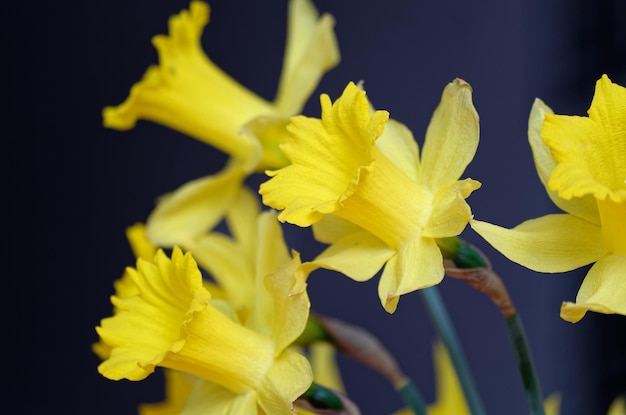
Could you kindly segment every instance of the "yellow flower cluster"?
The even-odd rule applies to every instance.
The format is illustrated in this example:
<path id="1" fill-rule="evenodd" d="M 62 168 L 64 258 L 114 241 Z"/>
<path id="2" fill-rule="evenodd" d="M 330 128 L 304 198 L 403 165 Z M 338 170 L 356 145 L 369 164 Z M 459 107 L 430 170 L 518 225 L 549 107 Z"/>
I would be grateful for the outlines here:
<path id="1" fill-rule="evenodd" d="M 322 94 L 320 118 L 299 115 L 324 73 L 340 62 L 331 15 L 319 15 L 309 0 L 289 0 L 288 33 L 282 72 L 275 100 L 270 102 L 249 91 L 215 65 L 203 52 L 200 39 L 209 16 L 208 4 L 193 0 L 188 9 L 170 18 L 168 35 L 155 36 L 152 41 L 159 54 L 159 65 L 150 67 L 122 104 L 103 109 L 104 126 L 120 130 L 131 129 L 139 119 L 153 121 L 186 134 L 228 154 L 230 160 L 221 172 L 186 183 L 161 199 L 144 223 L 129 228 L 127 236 L 137 260 L 114 285 L 112 316 L 100 321 L 94 351 L 103 359 L 97 370 L 108 379 L 143 380 L 159 367 L 165 369 L 169 399 L 163 404 L 143 404 L 140 414 L 293 414 L 300 398 L 315 381 L 342 393 L 343 387 L 334 362 L 334 349 L 312 347 L 309 356 L 296 344 L 309 320 L 310 304 L 306 289 L 308 275 L 319 268 L 337 271 L 356 281 L 366 281 L 381 271 L 377 294 L 384 309 L 393 314 L 401 296 L 440 283 L 446 272 L 447 241 L 456 239 L 468 225 L 512 261 L 540 272 L 563 272 L 593 263 L 574 301 L 562 303 L 561 318 L 576 323 L 589 311 L 626 314 L 626 89 L 601 76 L 587 117 L 557 115 L 538 98 L 530 113 L 528 135 L 538 174 L 553 202 L 565 212 L 532 219 L 510 230 L 474 218 L 466 200 L 482 183 L 462 176 L 478 149 L 480 120 L 472 101 L 472 87 L 459 78 L 444 87 L 440 103 L 433 112 L 421 150 L 409 129 L 372 104 L 362 86 L 349 82 L 337 100 Z M 434 351 L 439 394 L 428 414 L 471 413 L 446 349 L 439 344 Z M 312 260 L 301 262 L 299 252 L 290 251 L 283 239 L 281 221 L 312 229 L 315 239 L 329 246 Z M 257 189 L 269 211 L 259 204 L 259 196 L 243 185 L 248 175 L 264 172 L 270 177 Z M 547 413 L 558 414 L 558 397 L 546 402 Z M 227 234 L 215 229 L 225 219 Z M 625 406 L 622 400 L 615 401 L 616 414 Z"/>
<path id="2" fill-rule="evenodd" d="M 150 259 L 139 257 L 135 268 L 128 268 L 122 278 L 116 282 L 116 293 L 112 298 L 114 316 L 102 320 L 97 330 L 101 340 L 94 348 L 104 360 L 97 369 L 108 379 L 142 380 L 153 372 L 157 366 L 169 369 L 174 385 L 193 384 L 193 390 L 185 400 L 183 414 L 204 414 L 207 407 L 215 408 L 216 413 L 231 413 L 290 414 L 293 402 L 308 388 L 312 380 L 312 372 L 308 361 L 304 356 L 288 349 L 306 327 L 310 305 L 306 291 L 294 292 L 293 288 L 301 264 L 297 252 L 290 256 L 274 213 L 259 211 L 254 195 L 242 190 L 242 197 L 236 203 L 240 208 L 229 213 L 229 219 L 235 223 L 249 222 L 250 218 L 256 218 L 252 226 L 233 230 L 234 237 L 213 233 L 206 236 L 223 240 L 222 255 L 213 255 L 211 274 L 217 283 L 206 282 L 190 251 L 184 254 L 175 246 L 169 259 L 161 248 Z M 141 224 L 129 229 L 129 239 L 135 251 L 149 254 L 149 245 L 141 233 Z M 209 257 L 212 253 L 209 248 L 202 252 Z M 175 397 L 181 394 L 173 391 Z"/>

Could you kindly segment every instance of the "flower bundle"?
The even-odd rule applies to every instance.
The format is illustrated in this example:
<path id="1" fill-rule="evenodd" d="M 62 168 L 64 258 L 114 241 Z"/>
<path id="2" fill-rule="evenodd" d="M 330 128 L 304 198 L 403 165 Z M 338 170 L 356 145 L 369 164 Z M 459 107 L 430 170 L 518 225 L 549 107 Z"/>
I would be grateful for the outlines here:
<path id="1" fill-rule="evenodd" d="M 159 200 L 145 222 L 128 227 L 127 237 L 137 260 L 114 284 L 112 316 L 103 319 L 96 329 L 99 339 L 92 348 L 102 360 L 97 370 L 108 379 L 142 380 L 161 367 L 168 381 L 166 402 L 141 405 L 139 414 L 359 414 L 359 406 L 347 395 L 334 356 L 341 352 L 386 377 L 406 406 L 397 414 L 485 414 L 454 329 L 436 288 L 445 276 L 461 279 L 482 292 L 498 307 L 506 324 L 518 362 L 530 414 L 559 414 L 559 396 L 543 396 L 518 313 L 503 283 L 482 252 L 459 237 L 468 226 L 509 259 L 538 272 L 559 273 L 593 263 L 574 301 L 563 301 L 560 317 L 576 323 L 588 312 L 626 315 L 626 88 L 600 77 L 587 117 L 559 115 L 538 98 L 529 115 L 528 136 L 538 174 L 551 200 L 564 212 L 531 219 L 510 230 L 475 218 L 467 199 L 482 183 L 463 175 L 478 149 L 480 128 L 469 82 L 458 78 L 445 85 L 420 149 L 410 129 L 370 101 L 362 84 L 349 82 L 336 100 L 322 93 L 320 118 L 300 114 L 325 73 L 338 64 L 340 57 L 332 16 L 319 14 L 309 0 L 289 0 L 287 42 L 276 98 L 270 103 L 225 74 L 203 51 L 200 39 L 209 17 L 209 5 L 193 0 L 189 8 L 169 18 L 169 34 L 153 38 L 160 64 L 149 68 L 121 105 L 103 109 L 104 126 L 120 130 L 130 130 L 138 120 L 149 120 L 177 130 L 227 153 L 228 161 L 220 172 L 190 181 Z M 369 332 L 348 322 L 317 314 L 307 292 L 307 280 L 319 269 L 333 270 L 359 282 L 379 276 L 378 295 L 382 308 L 393 315 L 402 296 L 419 291 L 441 336 L 433 351 L 437 382 L 437 400 L 428 405 L 389 350 Z M 290 248 L 284 239 L 281 222 L 308 228 L 325 249 L 311 258 Z M 609 413 L 626 414 L 626 401 L 618 396 Z M 245 180 L 255 174 L 266 178 L 258 189 L 251 189 Z"/>

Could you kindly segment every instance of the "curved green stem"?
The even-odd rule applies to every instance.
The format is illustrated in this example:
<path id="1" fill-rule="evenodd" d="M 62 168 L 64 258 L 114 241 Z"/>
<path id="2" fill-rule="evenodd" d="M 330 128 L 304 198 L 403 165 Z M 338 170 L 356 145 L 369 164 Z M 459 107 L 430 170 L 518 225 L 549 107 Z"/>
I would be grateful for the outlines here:
<path id="1" fill-rule="evenodd" d="M 456 371 L 467 401 L 468 406 L 472 415 L 485 415 L 486 413 L 479 394 L 477 390 L 463 351 L 450 317 L 444 304 L 437 287 L 434 286 L 426 289 L 418 290 L 421 294 L 431 319 L 437 330 L 441 339 L 447 348 Z"/>
<path id="2" fill-rule="evenodd" d="M 513 316 L 505 319 L 507 329 L 513 346 L 524 388 L 531 415 L 545 415 L 541 390 L 538 378 L 536 375 L 532 358 L 522 323 L 518 315 Z"/>
<path id="3" fill-rule="evenodd" d="M 410 408 L 415 415 L 427 415 L 426 405 L 420 393 L 415 386 L 411 380 L 407 380 L 404 384 L 396 389 L 398 393 L 407 407 Z"/>

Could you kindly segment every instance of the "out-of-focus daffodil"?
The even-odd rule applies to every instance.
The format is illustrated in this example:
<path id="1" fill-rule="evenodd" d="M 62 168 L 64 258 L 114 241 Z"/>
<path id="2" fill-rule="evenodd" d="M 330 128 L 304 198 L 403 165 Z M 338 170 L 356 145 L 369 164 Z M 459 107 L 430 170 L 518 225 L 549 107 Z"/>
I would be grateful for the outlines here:
<path id="1" fill-rule="evenodd" d="M 529 119 L 529 139 L 539 176 L 553 202 L 566 213 L 548 215 L 527 221 L 512 229 L 507 229 L 484 222 L 473 220 L 470 226 L 510 260 L 540 272 L 566 272 L 594 262 L 578 292 L 575 303 L 563 302 L 561 309 L 561 318 L 576 323 L 589 311 L 611 314 L 626 314 L 626 88 L 613 83 L 605 74 L 596 84 L 595 93 L 587 117 L 557 115 L 539 99 L 535 100 Z"/>
<path id="2" fill-rule="evenodd" d="M 552 393 L 544 402 L 546 415 L 561 415 L 561 395 L 557 393 Z M 607 415 L 626 415 L 626 400 L 623 396 L 619 396 L 613 401 L 608 410 Z"/>
<path id="3" fill-rule="evenodd" d="M 164 373 L 165 379 L 165 401 L 157 403 L 147 403 L 139 406 L 138 415 L 179 415 L 184 408 L 188 398 L 192 391 L 194 384 L 197 380 L 195 377 L 172 369 L 165 369 Z"/>
<path id="4" fill-rule="evenodd" d="M 626 415 L 626 397 L 624 396 L 618 396 L 611 405 L 607 414 L 608 415 Z"/>
<path id="5" fill-rule="evenodd" d="M 343 382 L 336 359 L 336 350 L 334 346 L 329 343 L 322 341 L 318 341 L 309 346 L 309 359 L 311 363 L 315 382 L 325 387 L 341 392 L 345 392 L 345 388 Z"/>
<path id="6" fill-rule="evenodd" d="M 169 35 L 156 35 L 152 41 L 159 54 L 159 65 L 150 67 L 141 81 L 134 85 L 126 101 L 115 107 L 108 107 L 103 110 L 104 126 L 121 130 L 131 129 L 141 119 L 156 122 L 196 138 L 229 154 L 232 159 L 220 174 L 195 179 L 162 198 L 147 222 L 148 238 L 158 246 L 167 247 L 180 244 L 211 228 L 221 219 L 245 177 L 252 172 L 284 166 L 287 160 L 277 146 L 287 138 L 285 127 L 289 117 L 300 112 L 309 96 L 317 86 L 323 74 L 339 62 L 339 53 L 334 31 L 334 19 L 329 15 L 319 16 L 310 0 L 293 0 L 289 1 L 288 34 L 281 76 L 276 97 L 272 103 L 258 96 L 231 78 L 209 59 L 202 49 L 201 36 L 209 16 L 209 7 L 206 3 L 193 0 L 189 8 L 169 18 Z"/>
<path id="7" fill-rule="evenodd" d="M 147 260 L 152 259 L 158 248 L 148 240 L 146 233 L 145 224 L 138 223 L 131 226 L 126 229 L 126 235 L 131 248 L 136 258 L 141 258 Z"/>
<path id="8" fill-rule="evenodd" d="M 545 415 L 560 415 L 561 399 L 562 399 L 560 393 L 551 393 L 544 401 L 544 405 Z"/>
<path id="9" fill-rule="evenodd" d="M 313 261 L 319 266 L 336 270 L 358 281 L 368 280 L 384 266 L 379 285 L 379 297 L 387 312 L 395 312 L 400 295 L 440 283 L 444 275 L 442 255 L 436 239 L 459 235 L 471 218 L 471 211 L 465 200 L 481 184 L 471 179 L 458 180 L 476 152 L 479 136 L 478 116 L 472 103 L 472 89 L 466 82 L 458 79 L 445 87 L 440 104 L 435 111 L 427 131 L 420 162 L 417 145 L 410 131 L 404 125 L 389 119 L 387 111 L 373 111 L 363 90 L 349 82 L 341 97 L 333 103 L 327 95 L 321 96 L 322 118 L 293 117 L 288 127 L 292 140 L 280 147 L 292 163 L 282 169 L 268 172 L 272 178 L 260 186 L 264 204 L 280 210 L 279 220 L 305 227 L 313 224 L 316 239 L 332 245 Z"/>
<path id="10" fill-rule="evenodd" d="M 436 382 L 436 400 L 432 404 L 428 405 L 427 411 L 428 415 L 470 415 L 471 412 L 468 406 L 460 383 L 449 354 L 445 347 L 440 343 L 436 343 L 433 352 L 433 358 Z M 551 394 L 544 402 L 544 406 L 546 415 L 559 415 L 561 398 L 559 394 Z M 394 415 L 411 415 L 413 412 L 405 408 L 394 413 Z"/>
<path id="11" fill-rule="evenodd" d="M 461 415 L 470 414 L 462 389 L 450 357 L 448 352 L 441 343 L 436 343 L 433 354 L 436 377 L 436 401 L 428 406 L 428 415 L 443 415 L 452 414 Z"/>
<path id="12" fill-rule="evenodd" d="M 200 379 L 187 401 L 183 414 L 205 414 L 208 407 L 217 413 L 291 413 L 292 402 L 306 390 L 312 381 L 311 367 L 305 357 L 285 349 L 302 333 L 308 317 L 309 301 L 306 292 L 293 293 L 294 275 L 299 266 L 298 257 L 256 282 L 256 298 L 251 307 L 253 311 L 247 320 L 241 321 L 227 301 L 214 300 L 204 285 L 200 271 L 190 254 L 185 254 L 175 246 L 170 260 L 162 250 L 158 250 L 152 261 L 137 259 L 137 268 L 127 268 L 126 280 L 135 287 L 136 294 L 129 296 L 129 291 L 111 297 L 116 311 L 112 317 L 103 319 L 97 330 L 102 343 L 110 347 L 110 355 L 98 367 L 99 372 L 109 379 L 143 380 L 159 366 L 190 374 Z"/>
<path id="13" fill-rule="evenodd" d="M 461 415 L 469 415 L 470 411 L 465 400 L 464 394 L 448 352 L 443 344 L 436 343 L 433 350 L 433 355 L 434 369 L 436 381 L 436 401 L 428 406 L 427 411 L 428 415 L 446 415 L 450 414 Z M 394 415 L 410 415 L 414 413 L 410 409 L 406 408 L 394 413 Z"/>

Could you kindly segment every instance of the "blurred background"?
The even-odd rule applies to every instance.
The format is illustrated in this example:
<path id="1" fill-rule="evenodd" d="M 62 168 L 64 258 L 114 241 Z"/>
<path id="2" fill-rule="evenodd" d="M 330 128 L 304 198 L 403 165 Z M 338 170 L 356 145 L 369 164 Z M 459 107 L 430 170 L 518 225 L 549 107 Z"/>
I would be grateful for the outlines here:
<path id="1" fill-rule="evenodd" d="M 112 283 L 134 259 L 125 237 L 125 227 L 147 219 L 156 198 L 192 179 L 221 170 L 226 156 L 200 142 L 156 124 L 141 121 L 132 131 L 122 132 L 102 128 L 101 108 L 121 103 L 149 65 L 158 62 L 150 38 L 167 31 L 167 17 L 188 6 L 188 2 L 115 1 L 102 2 L 13 2 L 5 16 L 3 35 L 9 51 L 4 141 L 9 195 L 5 314 L 6 397 L 16 402 L 11 413 L 27 414 L 51 411 L 69 414 L 135 414 L 138 403 L 162 400 L 163 380 L 159 371 L 143 382 L 109 381 L 97 374 L 98 359 L 90 350 L 97 338 L 94 327 L 111 312 Z M 348 81 L 363 81 L 371 102 L 411 128 L 419 144 L 445 85 L 458 76 L 473 85 L 475 105 L 481 119 L 481 140 L 476 157 L 464 174 L 484 183 L 468 200 L 476 218 L 511 227 L 525 220 L 556 212 L 536 174 L 526 136 L 528 114 L 535 96 L 542 98 L 556 113 L 585 115 L 593 95 L 595 82 L 604 72 L 615 82 L 626 86 L 626 3 L 620 0 L 434 1 L 350 1 L 313 0 L 319 11 L 334 15 L 342 62 L 325 76 L 303 113 L 319 116 L 319 92 L 337 98 Z M 461 236 L 483 250 L 505 282 L 523 320 L 544 394 L 561 393 L 563 415 L 603 415 L 616 394 L 626 391 L 626 317 L 590 313 L 575 326 L 558 318 L 561 300 L 573 300 L 587 268 L 554 275 L 535 273 L 507 260 L 468 229 Z M 417 293 L 403 296 L 396 313 L 390 316 L 381 307 L 376 292 L 377 278 L 360 284 L 334 272 L 316 271 L 308 282 L 314 310 L 365 327 L 384 342 L 431 403 L 435 398 L 431 351 L 436 335 Z M 203 36 L 205 51 L 224 71 L 266 99 L 273 99 L 281 68 L 286 26 L 286 1 L 269 2 L 213 0 L 210 22 Z M 439 288 L 453 318 L 488 414 L 527 415 L 524 394 L 503 320 L 488 299 L 460 281 L 445 279 Z M 347 391 L 365 415 L 392 414 L 402 403 L 384 379 L 350 360 L 339 357 Z M 284 226 L 289 244 L 309 259 L 320 250 L 303 231 Z"/>

